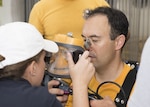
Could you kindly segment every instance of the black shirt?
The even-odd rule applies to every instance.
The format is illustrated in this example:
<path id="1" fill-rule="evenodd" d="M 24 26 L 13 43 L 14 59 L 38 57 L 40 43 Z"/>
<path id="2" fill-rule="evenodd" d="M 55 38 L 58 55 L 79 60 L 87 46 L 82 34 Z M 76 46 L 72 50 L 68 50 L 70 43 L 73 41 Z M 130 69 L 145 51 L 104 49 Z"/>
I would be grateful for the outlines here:
<path id="1" fill-rule="evenodd" d="M 19 80 L 4 79 L 0 79 L 0 107 L 62 107 L 61 103 L 57 100 L 55 95 L 50 94 L 47 87 L 39 86 L 41 87 L 35 87 L 31 86 L 31 85 L 28 81 L 23 79 Z"/>

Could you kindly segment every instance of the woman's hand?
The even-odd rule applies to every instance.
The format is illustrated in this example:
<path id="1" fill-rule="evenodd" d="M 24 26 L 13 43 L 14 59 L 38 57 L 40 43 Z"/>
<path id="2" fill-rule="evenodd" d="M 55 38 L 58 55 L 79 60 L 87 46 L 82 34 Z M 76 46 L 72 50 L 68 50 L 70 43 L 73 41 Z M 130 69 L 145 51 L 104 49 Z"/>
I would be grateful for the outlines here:
<path id="1" fill-rule="evenodd" d="M 88 85 L 88 84 L 95 72 L 95 69 L 92 63 L 91 62 L 91 58 L 87 56 L 89 56 L 89 52 L 87 51 L 85 51 L 80 57 L 79 55 L 79 59 L 77 63 L 75 65 L 72 59 L 72 57 L 70 53 L 68 53 L 68 57 L 67 58 L 69 66 L 69 72 L 72 79 L 73 83 L 75 82 L 79 82 L 80 85 Z"/>
<path id="2" fill-rule="evenodd" d="M 104 97 L 104 99 L 98 100 L 91 100 L 90 102 L 90 106 L 93 107 L 116 107 L 115 103 L 113 103 L 115 102 L 111 100 L 110 97 Z"/>
<path id="3" fill-rule="evenodd" d="M 89 107 L 88 90 L 88 85 L 91 79 L 95 72 L 95 69 L 92 63 L 91 62 L 91 58 L 87 56 L 89 56 L 89 52 L 87 51 L 85 51 L 79 58 L 78 62 L 75 65 L 72 59 L 72 57 L 70 53 L 68 53 L 68 57 L 66 58 L 68 58 L 69 70 L 70 75 L 72 79 L 73 87 L 73 107 L 83 107 L 84 104 L 84 107 Z"/>

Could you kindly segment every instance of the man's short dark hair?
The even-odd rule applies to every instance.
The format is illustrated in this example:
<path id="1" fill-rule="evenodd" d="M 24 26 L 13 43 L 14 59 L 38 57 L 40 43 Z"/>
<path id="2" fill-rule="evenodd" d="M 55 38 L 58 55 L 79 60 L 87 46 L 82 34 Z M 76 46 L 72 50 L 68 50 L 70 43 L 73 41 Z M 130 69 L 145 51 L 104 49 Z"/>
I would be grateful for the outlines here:
<path id="1" fill-rule="evenodd" d="M 122 34 L 125 36 L 127 42 L 128 36 L 128 31 L 129 23 L 127 18 L 125 14 L 121 11 L 113 8 L 107 7 L 98 7 L 93 10 L 89 10 L 85 11 L 85 15 L 84 13 L 85 19 L 87 19 L 96 15 L 103 14 L 101 15 L 106 15 L 108 19 L 108 23 L 110 24 L 111 29 L 110 36 L 111 40 L 115 40 L 115 38 Z"/>

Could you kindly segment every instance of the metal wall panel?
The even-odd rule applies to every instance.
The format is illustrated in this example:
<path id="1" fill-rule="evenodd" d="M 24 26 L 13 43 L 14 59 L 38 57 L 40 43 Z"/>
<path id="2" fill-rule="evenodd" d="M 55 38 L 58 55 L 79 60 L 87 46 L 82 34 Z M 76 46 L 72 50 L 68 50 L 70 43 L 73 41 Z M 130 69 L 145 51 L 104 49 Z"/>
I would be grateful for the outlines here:
<path id="1" fill-rule="evenodd" d="M 32 8 L 35 3 L 39 1 L 40 0 L 25 0 L 25 21 L 29 22 L 28 21 L 29 15 Z"/>
<path id="2" fill-rule="evenodd" d="M 146 40 L 150 34 L 150 0 L 106 0 L 111 6 L 112 8 L 116 8 L 122 11 L 126 14 L 129 21 L 130 26 L 129 29 L 130 34 L 130 38 L 126 45 L 124 50 L 123 51 L 123 58 L 127 60 L 135 60 L 140 61 L 141 54 L 143 47 L 144 44 Z"/>

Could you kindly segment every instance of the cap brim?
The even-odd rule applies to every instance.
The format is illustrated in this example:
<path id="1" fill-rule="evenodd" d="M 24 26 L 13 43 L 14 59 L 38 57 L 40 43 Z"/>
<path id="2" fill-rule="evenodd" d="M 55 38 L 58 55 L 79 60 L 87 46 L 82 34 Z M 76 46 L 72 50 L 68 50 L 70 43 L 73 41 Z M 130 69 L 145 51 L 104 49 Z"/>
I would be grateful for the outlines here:
<path id="1" fill-rule="evenodd" d="M 58 52 L 58 46 L 55 42 L 48 40 L 44 39 L 45 44 L 44 49 L 45 51 L 54 53 Z"/>

